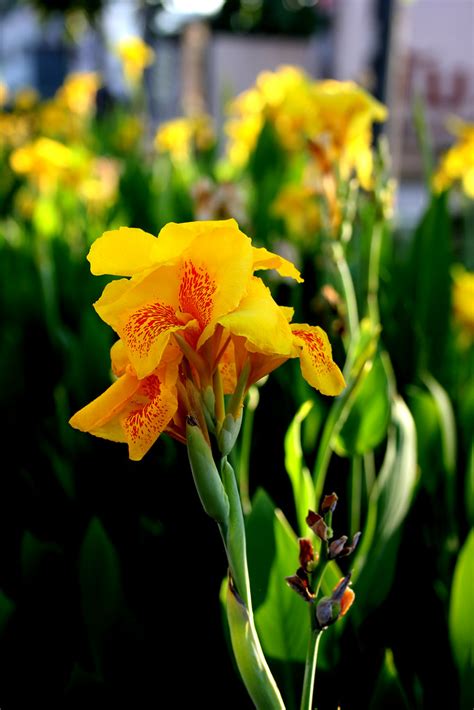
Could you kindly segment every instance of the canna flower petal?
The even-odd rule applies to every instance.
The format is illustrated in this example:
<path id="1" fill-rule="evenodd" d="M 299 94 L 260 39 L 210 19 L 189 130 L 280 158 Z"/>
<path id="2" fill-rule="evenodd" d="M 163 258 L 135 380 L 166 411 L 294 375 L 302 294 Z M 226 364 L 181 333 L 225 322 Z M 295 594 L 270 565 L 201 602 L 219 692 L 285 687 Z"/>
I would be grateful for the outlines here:
<path id="1" fill-rule="evenodd" d="M 253 247 L 253 266 L 254 270 L 261 270 L 274 269 L 282 276 L 291 278 L 300 283 L 304 281 L 296 267 L 288 260 L 276 254 L 271 252 L 264 248 L 259 248 Z"/>
<path id="2" fill-rule="evenodd" d="M 154 236 L 137 228 L 121 227 L 117 230 L 106 231 L 100 238 L 95 240 L 91 247 L 87 258 L 90 262 L 92 274 L 97 275 L 108 274 L 122 276 L 130 276 L 148 269 L 156 264 L 154 256 L 157 240 Z"/>
<path id="3" fill-rule="evenodd" d="M 253 277 L 249 284 L 248 290 L 237 309 L 220 318 L 218 322 L 233 335 L 242 337 L 246 339 L 246 346 L 249 351 L 270 355 L 281 355 L 289 357 L 293 346 L 293 336 L 289 325 L 284 313 L 272 298 L 270 291 L 259 278 Z"/>
<path id="4" fill-rule="evenodd" d="M 291 328 L 294 338 L 294 344 L 299 357 L 302 374 L 309 384 L 324 394 L 334 396 L 339 394 L 345 386 L 345 380 L 339 368 L 332 359 L 332 350 L 326 333 L 319 326 L 310 326 L 306 324 L 291 324 Z"/>
<path id="5" fill-rule="evenodd" d="M 128 357 L 139 379 L 151 374 L 160 362 L 169 343 L 172 333 L 183 331 L 198 326 L 192 317 L 181 312 L 179 308 L 179 285 L 176 266 L 164 266 L 149 273 L 144 277 L 134 277 L 130 280 L 124 279 L 112 282 L 106 286 L 101 297 L 94 305 L 99 316 L 117 332 L 123 342 Z"/>
<path id="6" fill-rule="evenodd" d="M 128 443 L 130 460 L 140 460 L 170 423 L 177 410 L 178 404 L 176 391 L 177 367 L 166 367 L 141 380 L 127 372 L 109 387 L 104 393 L 73 416 L 69 423 L 75 428 L 112 441 Z"/>

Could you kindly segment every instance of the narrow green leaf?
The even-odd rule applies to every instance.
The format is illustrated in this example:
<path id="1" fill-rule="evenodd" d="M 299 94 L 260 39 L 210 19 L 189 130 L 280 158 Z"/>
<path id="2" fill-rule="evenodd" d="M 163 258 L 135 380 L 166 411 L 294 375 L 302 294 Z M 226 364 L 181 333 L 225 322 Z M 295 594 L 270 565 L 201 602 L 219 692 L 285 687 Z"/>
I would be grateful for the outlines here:
<path id="1" fill-rule="evenodd" d="M 279 660 L 304 662 L 305 658 L 309 632 L 307 605 L 285 582 L 285 577 L 293 575 L 299 565 L 298 555 L 299 551 L 297 537 L 281 511 L 276 509 L 270 498 L 263 490 L 259 490 L 254 499 L 252 510 L 247 521 L 247 531 L 249 571 L 255 608 L 255 622 L 264 652 L 268 657 Z"/>
<path id="2" fill-rule="evenodd" d="M 351 409 L 345 422 L 335 441 L 335 450 L 340 455 L 350 456 L 356 454 L 362 455 L 372 450 L 385 438 L 390 417 L 389 383 L 382 359 L 378 354 L 374 360 L 370 369 L 362 381 L 353 401 Z"/>
<path id="3" fill-rule="evenodd" d="M 15 609 L 15 604 L 4 592 L 0 590 L 0 636 L 2 635 L 5 628 L 9 620 Z"/>
<path id="4" fill-rule="evenodd" d="M 466 509 L 468 520 L 474 527 L 474 443 L 472 443 L 468 454 L 468 458 L 465 487 Z"/>
<path id="5" fill-rule="evenodd" d="M 474 527 L 467 538 L 459 554 L 454 573 L 451 594 L 449 614 L 449 629 L 452 648 L 454 657 L 459 673 L 461 689 L 461 707 L 471 707 L 474 699 L 474 562 Z"/>
<path id="6" fill-rule="evenodd" d="M 384 600 L 390 589 L 393 578 L 403 522 L 410 507 L 414 493 L 417 474 L 416 461 L 416 432 L 412 415 L 403 400 L 398 396 L 393 399 L 391 423 L 384 461 L 370 498 L 367 519 L 361 542 L 354 565 L 354 581 L 358 595 L 358 602 L 355 608 L 355 615 L 361 618 Z"/>
<path id="7" fill-rule="evenodd" d="M 399 675 L 394 660 L 392 651 L 386 648 L 384 660 L 374 691 L 370 705 L 369 710 L 399 710 L 409 710 L 410 704 L 399 678 Z"/>
<path id="8" fill-rule="evenodd" d="M 304 462 L 301 440 L 301 427 L 302 423 L 311 410 L 313 405 L 312 401 L 306 401 L 300 408 L 291 423 L 286 433 L 284 442 L 285 458 L 285 466 L 291 482 L 293 490 L 293 494 L 296 510 L 299 532 L 301 536 L 305 536 L 308 531 L 308 527 L 305 521 L 309 509 L 313 508 L 315 499 L 314 488 L 310 472 Z"/>

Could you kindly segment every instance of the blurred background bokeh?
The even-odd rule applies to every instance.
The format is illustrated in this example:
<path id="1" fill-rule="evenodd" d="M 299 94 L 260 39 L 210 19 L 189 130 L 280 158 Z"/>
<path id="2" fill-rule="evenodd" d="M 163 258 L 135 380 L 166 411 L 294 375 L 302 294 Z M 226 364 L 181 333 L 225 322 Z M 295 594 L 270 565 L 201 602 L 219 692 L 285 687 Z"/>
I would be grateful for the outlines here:
<path id="1" fill-rule="evenodd" d="M 417 432 L 417 461 L 409 496 L 386 506 L 398 523 L 366 574 L 359 614 L 324 654 L 318 700 L 319 709 L 472 707 L 474 641 L 459 641 L 459 613 L 469 572 L 462 567 L 454 590 L 453 575 L 474 521 L 473 271 L 474 267 L 474 104 L 474 2 L 467 0 L 0 0 L 0 409 L 3 458 L 0 477 L 0 703 L 2 710 L 36 707 L 73 708 L 130 703 L 132 707 L 251 707 L 226 648 L 226 634 L 217 598 L 226 563 L 212 521 L 205 518 L 192 484 L 184 448 L 163 436 L 140 464 L 128 461 L 125 447 L 77 433 L 68 427 L 69 416 L 109 386 L 112 333 L 92 309 L 107 279 L 90 276 L 86 255 L 91 243 L 106 230 L 130 225 L 157 234 L 166 222 L 234 217 L 254 241 L 294 259 L 306 278 L 302 297 L 284 279 L 271 282 L 280 302 L 295 307 L 299 321 L 321 323 L 330 335 L 337 362 L 344 364 L 349 317 L 327 243 L 339 239 L 352 274 L 359 313 L 373 316 L 372 234 L 380 230 L 377 284 L 382 332 L 371 377 L 354 412 L 364 424 L 342 433 L 328 476 L 343 502 L 341 515 L 365 530 L 373 481 L 383 464 L 393 381 L 409 406 Z M 331 402 L 312 394 L 289 363 L 261 388 L 250 446 L 250 494 L 263 487 L 296 530 L 295 509 L 284 465 L 284 436 L 299 406 L 309 397 L 315 401 L 303 433 L 303 451 L 312 467 Z M 329 188 L 321 154 L 326 138 L 290 146 L 302 109 L 290 105 L 288 126 L 256 106 L 277 107 L 279 94 L 301 78 L 279 74 L 275 85 L 256 77 L 285 65 L 301 67 L 307 80 L 354 81 L 389 110 L 364 98 L 341 99 L 331 116 L 345 124 L 337 154 L 342 157 L 352 113 L 366 116 L 363 133 L 374 152 L 374 171 L 367 174 L 358 162 L 337 165 Z M 290 708 L 302 678 L 301 657 L 272 655 L 271 642 L 266 650 Z M 356 513 L 353 508 L 356 466 L 365 472 Z M 250 563 L 257 577 L 265 551 L 253 548 Z M 461 147 L 449 164 L 439 161 L 456 140 Z M 258 83 L 260 92 L 232 100 Z M 266 592 L 258 587 L 255 594 L 263 605 Z"/>

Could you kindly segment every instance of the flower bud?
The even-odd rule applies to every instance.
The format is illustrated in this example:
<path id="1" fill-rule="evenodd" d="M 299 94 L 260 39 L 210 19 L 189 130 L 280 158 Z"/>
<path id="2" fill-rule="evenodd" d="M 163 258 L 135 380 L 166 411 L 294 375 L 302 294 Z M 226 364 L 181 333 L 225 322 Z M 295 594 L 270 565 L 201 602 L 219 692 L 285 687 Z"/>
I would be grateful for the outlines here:
<path id="1" fill-rule="evenodd" d="M 227 524 L 229 517 L 229 501 L 214 461 L 211 450 L 195 418 L 189 415 L 186 420 L 186 432 L 188 456 L 194 480 L 201 502 L 206 513 L 220 524 Z"/>
<path id="2" fill-rule="evenodd" d="M 346 577 L 342 578 L 338 584 L 334 589 L 330 597 L 323 597 L 318 603 L 316 607 L 316 617 L 319 627 L 323 629 L 336 622 L 340 617 L 345 615 L 354 601 L 355 597 L 353 590 L 349 588 L 351 574 L 348 574 Z"/>
<path id="3" fill-rule="evenodd" d="M 225 416 L 218 438 L 219 449 L 223 457 L 226 456 L 232 451 L 239 433 L 242 421 L 242 416 L 240 415 L 236 420 L 233 415 L 230 413 Z"/>
<path id="4" fill-rule="evenodd" d="M 306 518 L 306 522 L 313 532 L 316 535 L 323 541 L 328 541 L 328 534 L 329 530 L 322 516 L 319 515 L 313 511 L 309 510 Z"/>

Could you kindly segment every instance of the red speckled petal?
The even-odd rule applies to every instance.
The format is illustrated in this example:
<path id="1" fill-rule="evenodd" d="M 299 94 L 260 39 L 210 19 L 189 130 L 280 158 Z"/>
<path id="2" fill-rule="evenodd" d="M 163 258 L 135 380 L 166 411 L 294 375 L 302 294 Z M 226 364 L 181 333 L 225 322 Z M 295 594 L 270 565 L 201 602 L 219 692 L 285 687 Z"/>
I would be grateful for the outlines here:
<path id="1" fill-rule="evenodd" d="M 320 327 L 303 324 L 292 324 L 291 329 L 293 333 L 296 352 L 299 357 L 302 374 L 309 384 L 326 395 L 337 395 L 345 388 L 345 380 L 339 368 L 332 359 L 332 350 L 327 335 Z"/>

